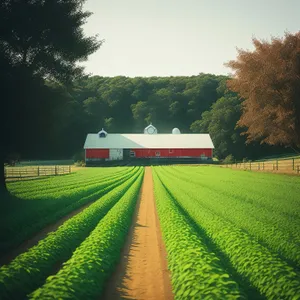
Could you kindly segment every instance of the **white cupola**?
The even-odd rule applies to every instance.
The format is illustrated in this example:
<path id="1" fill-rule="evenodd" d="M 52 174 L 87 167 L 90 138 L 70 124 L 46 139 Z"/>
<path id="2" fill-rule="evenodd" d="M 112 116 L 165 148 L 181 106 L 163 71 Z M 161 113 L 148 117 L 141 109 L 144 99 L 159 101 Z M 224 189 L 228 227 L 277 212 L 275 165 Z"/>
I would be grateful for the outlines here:
<path id="1" fill-rule="evenodd" d="M 180 130 L 177 128 L 173 128 L 172 133 L 173 134 L 181 134 Z"/>
<path id="2" fill-rule="evenodd" d="M 157 130 L 152 124 L 151 122 L 150 125 L 147 126 L 144 130 L 144 134 L 157 134 Z"/>
<path id="3" fill-rule="evenodd" d="M 107 132 L 102 128 L 102 130 L 98 132 L 99 139 L 100 138 L 105 138 L 107 136 Z"/>

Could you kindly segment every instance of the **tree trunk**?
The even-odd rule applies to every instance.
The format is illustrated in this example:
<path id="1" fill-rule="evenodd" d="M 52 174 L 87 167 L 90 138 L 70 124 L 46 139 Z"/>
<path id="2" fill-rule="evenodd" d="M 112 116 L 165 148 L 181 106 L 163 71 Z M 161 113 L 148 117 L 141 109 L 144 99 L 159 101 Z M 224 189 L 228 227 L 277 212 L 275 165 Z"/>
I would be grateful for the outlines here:
<path id="1" fill-rule="evenodd" d="M 1 165 L 0 170 L 1 168 L 0 177 L 0 196 L 1 194 L 5 194 L 7 193 L 7 189 L 5 177 L 4 165 L 4 161 L 3 157 L 1 157 L 0 162 L 0 167 Z M 1 198 L 0 200 L 1 202 Z"/>

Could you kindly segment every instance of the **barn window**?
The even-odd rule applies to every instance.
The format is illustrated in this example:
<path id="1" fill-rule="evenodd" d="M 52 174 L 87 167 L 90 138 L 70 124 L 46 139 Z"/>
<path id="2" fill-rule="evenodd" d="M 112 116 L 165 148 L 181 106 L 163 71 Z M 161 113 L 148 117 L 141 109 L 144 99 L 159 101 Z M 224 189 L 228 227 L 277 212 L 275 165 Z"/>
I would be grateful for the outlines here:
<path id="1" fill-rule="evenodd" d="M 130 153 L 130 157 L 135 157 L 135 152 L 131 150 Z"/>
<path id="2" fill-rule="evenodd" d="M 169 149 L 169 153 L 173 153 L 174 152 L 173 149 Z"/>
<path id="3" fill-rule="evenodd" d="M 102 130 L 98 132 L 99 138 L 105 138 L 107 136 L 107 132 L 102 128 Z"/>
<path id="4" fill-rule="evenodd" d="M 155 154 L 158 158 L 160 156 L 160 152 L 158 151 L 156 151 Z"/>

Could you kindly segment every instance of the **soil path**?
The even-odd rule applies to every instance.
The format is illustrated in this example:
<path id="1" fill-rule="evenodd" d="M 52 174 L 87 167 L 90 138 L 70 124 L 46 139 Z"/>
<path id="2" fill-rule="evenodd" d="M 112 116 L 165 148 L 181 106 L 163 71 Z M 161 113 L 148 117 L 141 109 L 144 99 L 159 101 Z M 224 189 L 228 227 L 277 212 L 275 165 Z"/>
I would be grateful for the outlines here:
<path id="1" fill-rule="evenodd" d="M 1 257 L 0 258 L 0 266 L 5 265 L 3 264 L 8 264 L 15 258 L 22 253 L 23 253 L 35 245 L 39 243 L 38 242 L 46 237 L 48 233 L 52 232 L 58 229 L 59 225 L 60 226 L 66 221 L 76 215 L 82 211 L 94 202 L 93 200 L 77 209 L 74 210 L 67 215 L 63 217 L 57 221 L 53 223 L 48 225 L 41 230 L 30 238 L 22 243 L 7 254 Z"/>
<path id="2" fill-rule="evenodd" d="M 121 261 L 106 286 L 106 288 L 101 299 L 111 300 L 120 299 L 149 300 L 153 299 L 158 300 L 168 299 L 173 299 L 171 287 L 169 271 L 167 270 L 166 251 L 162 239 L 154 200 L 153 185 L 151 167 L 146 167 L 141 193 L 133 218 L 133 222 L 128 235 L 125 246 L 121 255 Z"/>

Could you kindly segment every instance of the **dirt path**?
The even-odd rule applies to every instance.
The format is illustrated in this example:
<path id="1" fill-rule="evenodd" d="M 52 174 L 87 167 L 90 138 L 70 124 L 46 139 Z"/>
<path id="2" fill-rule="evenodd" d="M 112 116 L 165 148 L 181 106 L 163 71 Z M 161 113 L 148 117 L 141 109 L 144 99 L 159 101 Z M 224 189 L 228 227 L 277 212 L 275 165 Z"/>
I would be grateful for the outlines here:
<path id="1" fill-rule="evenodd" d="M 48 225 L 33 236 L 27 240 L 22 243 L 7 254 L 1 257 L 0 258 L 0 266 L 5 265 L 3 264 L 8 264 L 15 258 L 20 254 L 26 251 L 30 248 L 37 244 L 40 240 L 44 239 L 47 235 L 49 233 L 58 229 L 58 227 L 62 225 L 63 223 L 69 219 L 82 211 L 86 208 L 93 203 L 93 201 L 86 204 L 79 208 L 74 210 L 54 223 Z"/>
<path id="2" fill-rule="evenodd" d="M 151 167 L 146 167 L 145 172 L 144 181 L 142 186 L 141 195 L 137 205 L 132 224 L 126 243 L 121 256 L 121 261 L 107 285 L 103 295 L 100 299 L 113 300 L 117 299 L 146 300 L 152 299 L 159 300 L 168 299 L 173 299 L 169 273 L 167 269 L 166 252 L 162 239 L 154 199 L 152 174 Z"/>

